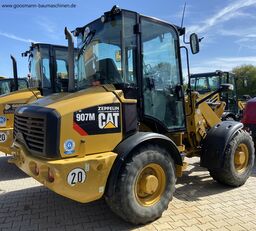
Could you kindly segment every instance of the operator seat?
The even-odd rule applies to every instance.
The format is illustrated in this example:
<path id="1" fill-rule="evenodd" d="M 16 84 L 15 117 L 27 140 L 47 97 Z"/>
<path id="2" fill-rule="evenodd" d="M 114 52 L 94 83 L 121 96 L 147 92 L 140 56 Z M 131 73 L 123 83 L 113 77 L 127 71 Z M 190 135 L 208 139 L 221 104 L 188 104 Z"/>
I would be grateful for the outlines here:
<path id="1" fill-rule="evenodd" d="M 164 91 L 163 87 L 158 88 L 155 78 L 149 74 L 145 77 L 144 78 L 144 106 L 145 114 L 153 117 L 156 118 L 162 122 L 164 122 L 166 111 L 166 95 Z"/>
<path id="2" fill-rule="evenodd" d="M 120 74 L 118 71 L 116 66 L 114 62 L 111 58 L 107 58 L 105 59 L 98 60 L 98 62 L 96 65 L 96 67 L 98 63 L 98 69 L 100 73 L 102 76 L 101 78 L 103 79 L 104 83 L 110 84 L 115 83 L 121 83 L 122 81 Z"/>

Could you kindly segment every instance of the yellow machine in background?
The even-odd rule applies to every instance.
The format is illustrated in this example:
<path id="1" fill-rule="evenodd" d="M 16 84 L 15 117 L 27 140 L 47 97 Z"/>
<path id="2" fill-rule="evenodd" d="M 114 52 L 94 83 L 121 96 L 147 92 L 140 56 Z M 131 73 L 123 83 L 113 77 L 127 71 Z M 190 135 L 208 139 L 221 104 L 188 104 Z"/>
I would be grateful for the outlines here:
<path id="1" fill-rule="evenodd" d="M 14 80 L 11 78 L 3 78 L 5 79 L 0 79 L 0 96 L 2 95 L 9 94 L 11 92 L 15 91 L 13 85 L 14 87 Z M 20 90 L 28 88 L 28 83 L 26 78 L 19 78 L 18 81 L 19 88 L 18 89 Z"/>
<path id="2" fill-rule="evenodd" d="M 126 221 L 136 224 L 144 224 L 159 218 L 172 199 L 175 188 L 176 177 L 181 175 L 184 168 L 184 157 L 201 156 L 201 166 L 206 167 L 214 179 L 226 185 L 239 186 L 245 183 L 251 172 L 254 162 L 254 147 L 250 135 L 242 130 L 243 124 L 233 121 L 222 121 L 206 102 L 206 99 L 200 99 L 198 93 L 190 91 L 185 99 L 183 89 L 179 36 L 184 35 L 184 29 L 154 18 L 143 16 L 135 12 L 124 10 L 114 6 L 111 11 L 83 27 L 78 28 L 73 32 L 78 39 L 79 53 L 77 62 L 78 72 L 76 82 L 70 78 L 68 94 L 64 96 L 46 97 L 38 100 L 32 104 L 19 108 L 15 113 L 13 156 L 12 160 L 18 167 L 53 191 L 64 196 L 83 203 L 93 201 L 104 196 L 111 209 Z M 190 39 L 192 54 L 199 52 L 199 42 L 196 34 L 191 34 Z M 66 31 L 66 35 L 69 39 L 69 66 L 72 71 L 73 62 L 72 35 Z M 231 85 L 221 85 L 219 91 L 225 92 L 231 89 Z"/>
<path id="3" fill-rule="evenodd" d="M 17 69 L 17 63 L 15 58 L 11 55 L 12 62 L 13 68 L 13 78 L 9 78 L 1 77 L 0 75 L 0 95 L 2 95 L 7 94 L 11 92 L 28 88 L 28 83 L 26 78 L 18 78 Z"/>
<path id="4" fill-rule="evenodd" d="M 17 86 L 16 91 L 0 96 L 0 151 L 6 154 L 11 154 L 11 147 L 13 139 L 14 112 L 17 107 L 28 104 L 42 97 L 53 93 L 67 91 L 68 81 L 67 47 L 49 44 L 37 43 L 31 45 L 30 49 L 21 55 L 29 57 L 29 70 L 30 74 L 29 79 L 29 87 L 21 90 Z M 15 60 L 14 69 L 14 77 L 17 76 L 17 70 L 16 61 Z M 17 81 L 19 81 L 16 77 Z"/>
<path id="5" fill-rule="evenodd" d="M 241 120 L 242 113 L 246 103 L 246 100 L 238 96 L 237 89 L 236 79 L 235 75 L 230 72 L 225 72 L 218 70 L 214 72 L 202 73 L 192 74 L 190 77 L 191 85 L 192 89 L 199 92 L 203 97 L 214 91 L 218 90 L 221 84 L 226 83 L 231 83 L 234 87 L 233 91 L 222 93 L 215 94 L 212 98 L 208 100 L 209 105 L 215 110 L 216 109 L 218 110 L 217 115 L 222 111 L 218 109 L 224 107 L 224 111 L 220 115 L 223 120 Z"/>

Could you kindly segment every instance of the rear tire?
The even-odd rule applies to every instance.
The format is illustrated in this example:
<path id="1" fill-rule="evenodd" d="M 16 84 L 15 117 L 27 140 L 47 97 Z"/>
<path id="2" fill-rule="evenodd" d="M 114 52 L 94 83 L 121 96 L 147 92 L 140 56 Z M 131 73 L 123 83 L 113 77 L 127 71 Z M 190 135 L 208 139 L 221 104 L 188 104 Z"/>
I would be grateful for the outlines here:
<path id="1" fill-rule="evenodd" d="M 251 174 L 253 168 L 255 156 L 254 151 L 254 145 L 251 136 L 245 131 L 242 130 L 237 132 L 237 133 L 232 139 L 228 145 L 225 152 L 224 163 L 223 167 L 219 169 L 209 169 L 210 174 L 213 178 L 215 180 L 223 184 L 236 187 L 240 186 L 244 184 Z"/>
<path id="2" fill-rule="evenodd" d="M 147 144 L 141 147 L 133 153 L 131 157 L 124 165 L 119 174 L 116 190 L 111 197 L 107 197 L 105 198 L 112 211 L 127 221 L 134 224 L 144 224 L 152 221 L 158 218 L 162 215 L 163 211 L 167 209 L 169 203 L 172 199 L 175 188 L 176 177 L 175 176 L 175 168 L 173 160 L 165 149 L 160 148 L 159 146 Z"/>

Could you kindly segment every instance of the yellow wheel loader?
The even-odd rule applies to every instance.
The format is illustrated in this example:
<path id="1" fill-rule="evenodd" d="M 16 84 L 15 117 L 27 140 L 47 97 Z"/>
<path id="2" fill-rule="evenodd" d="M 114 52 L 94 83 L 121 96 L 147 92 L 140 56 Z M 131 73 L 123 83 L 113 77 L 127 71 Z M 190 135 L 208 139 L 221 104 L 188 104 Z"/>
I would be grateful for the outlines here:
<path id="1" fill-rule="evenodd" d="M 0 98 L 2 95 L 9 94 L 11 92 L 16 91 L 14 87 L 14 79 L 12 78 L 4 78 L 0 79 Z M 18 89 L 20 90 L 28 88 L 28 83 L 26 78 L 19 78 L 18 81 Z"/>
<path id="2" fill-rule="evenodd" d="M 10 78 L 0 77 L 0 95 L 2 95 L 7 94 L 11 92 L 28 88 L 28 83 L 26 78 L 18 78 L 17 71 L 17 63 L 15 57 L 11 55 L 12 62 L 13 68 L 13 78 Z"/>
<path id="3" fill-rule="evenodd" d="M 179 36 L 184 35 L 184 28 L 114 6 L 111 10 L 87 25 L 78 28 L 73 32 L 78 39 L 79 53 L 77 63 L 78 72 L 76 82 L 69 81 L 69 93 L 65 96 L 46 97 L 16 110 L 15 117 L 13 152 L 13 162 L 23 171 L 53 191 L 65 197 L 84 203 L 96 200 L 104 196 L 111 209 L 125 220 L 134 224 L 144 224 L 159 218 L 174 196 L 176 177 L 181 175 L 185 167 L 184 157 L 201 156 L 201 165 L 208 169 L 215 180 L 227 185 L 238 186 L 244 184 L 251 173 L 254 161 L 254 147 L 250 135 L 242 130 L 243 124 L 233 121 L 221 121 L 204 99 L 200 99 L 199 93 L 190 91 L 185 101 L 183 88 L 180 49 L 185 48 L 180 46 Z M 192 54 L 199 52 L 199 42 L 196 33 L 190 36 Z M 72 35 L 66 31 L 69 42 L 69 66 L 72 71 Z M 220 85 L 219 91 L 226 92 L 232 85 Z"/>
<path id="4" fill-rule="evenodd" d="M 14 111 L 18 107 L 32 102 L 44 96 L 58 92 L 66 91 L 68 83 L 68 75 L 67 68 L 68 64 L 67 59 L 67 47 L 49 44 L 37 43 L 31 45 L 30 49 L 21 55 L 28 57 L 29 63 L 29 69 L 30 73 L 29 78 L 29 87 L 27 86 L 21 89 L 21 80 L 17 78 L 17 69 L 16 60 L 12 57 L 13 62 L 14 80 L 14 87 L 13 91 L 0 97 L 0 151 L 6 154 L 11 154 L 11 147 L 13 140 Z"/>
<path id="5" fill-rule="evenodd" d="M 208 100 L 208 104 L 217 109 L 224 107 L 224 111 L 220 115 L 223 120 L 240 120 L 242 115 L 243 110 L 245 106 L 246 101 L 238 97 L 237 90 L 236 77 L 230 72 L 225 72 L 218 70 L 214 71 L 216 72 L 200 73 L 190 75 L 190 78 L 192 90 L 197 91 L 204 97 L 206 95 L 218 89 L 222 83 L 231 83 L 234 87 L 234 91 L 214 95 L 214 97 Z M 216 109 L 217 115 L 218 113 Z"/>

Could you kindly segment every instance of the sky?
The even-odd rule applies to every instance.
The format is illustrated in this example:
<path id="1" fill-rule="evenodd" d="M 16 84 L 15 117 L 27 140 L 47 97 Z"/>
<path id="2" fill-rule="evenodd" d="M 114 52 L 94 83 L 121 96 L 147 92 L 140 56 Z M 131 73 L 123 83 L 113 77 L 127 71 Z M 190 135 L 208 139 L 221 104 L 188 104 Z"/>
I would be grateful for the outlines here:
<path id="1" fill-rule="evenodd" d="M 106 1 L 102 0 L 61 0 L 0 0 L 0 76 L 12 77 L 12 66 L 10 54 L 16 57 L 18 65 L 18 74 L 21 78 L 28 75 L 28 61 L 26 57 L 21 57 L 21 53 L 28 49 L 32 41 L 56 44 L 67 45 L 64 34 L 64 27 L 66 26 L 71 30 L 83 26 L 89 22 L 101 16 L 105 11 L 109 11 L 113 5 L 118 5 L 120 8 L 132 10 L 145 15 L 155 17 L 169 22 L 180 26 L 184 4 L 186 2 L 186 10 L 184 22 L 186 29 L 186 36 L 188 40 L 190 34 L 194 32 L 204 38 L 200 44 L 200 52 L 195 55 L 190 54 L 190 65 L 191 73 L 208 72 L 218 70 L 229 71 L 240 65 L 249 64 L 256 65 L 256 0 L 216 0 L 212 1 L 198 0 L 159 0 L 155 1 L 143 0 L 110 0 Z M 42 8 L 37 4 L 70 4 L 71 8 Z M 24 4 L 36 4 L 37 7 L 24 7 Z M 186 62 L 183 53 L 183 70 L 186 66 Z M 14 6 L 8 8 L 4 7 L 5 4 Z"/>

